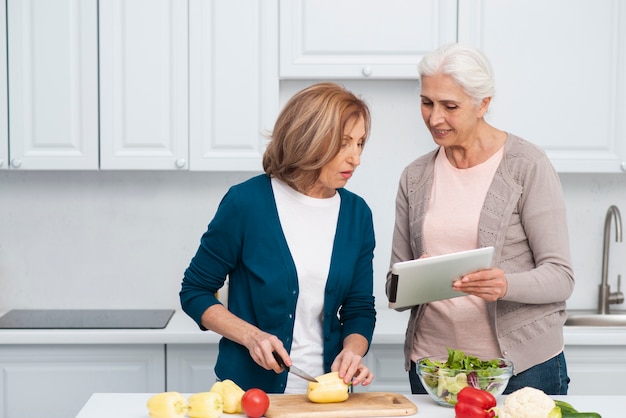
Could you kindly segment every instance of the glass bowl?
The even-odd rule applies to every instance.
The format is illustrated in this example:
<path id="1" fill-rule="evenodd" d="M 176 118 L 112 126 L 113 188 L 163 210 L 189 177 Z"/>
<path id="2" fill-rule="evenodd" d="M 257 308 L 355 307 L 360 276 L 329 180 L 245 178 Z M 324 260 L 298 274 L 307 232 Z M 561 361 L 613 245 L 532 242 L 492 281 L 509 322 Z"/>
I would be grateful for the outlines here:
<path id="1" fill-rule="evenodd" d="M 457 402 L 457 394 L 463 387 L 470 386 L 489 391 L 496 398 L 503 393 L 513 372 L 513 363 L 509 360 L 499 357 L 499 367 L 478 370 L 474 369 L 452 369 L 429 363 L 445 364 L 448 358 L 446 355 L 420 358 L 416 363 L 416 371 L 422 384 L 428 393 L 439 405 L 453 407 Z M 427 364 L 426 360 L 431 360 Z"/>

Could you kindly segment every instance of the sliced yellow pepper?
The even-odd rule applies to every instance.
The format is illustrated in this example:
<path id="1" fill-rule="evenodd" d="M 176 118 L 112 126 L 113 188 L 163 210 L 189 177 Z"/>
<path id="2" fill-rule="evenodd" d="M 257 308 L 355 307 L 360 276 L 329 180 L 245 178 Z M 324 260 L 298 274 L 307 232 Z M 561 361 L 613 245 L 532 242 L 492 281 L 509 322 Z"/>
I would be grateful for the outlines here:
<path id="1" fill-rule="evenodd" d="M 147 402 L 147 407 L 149 411 L 149 416 L 152 418 L 183 418 L 187 410 L 187 403 L 184 396 L 177 392 L 164 392 L 151 396 Z"/>
<path id="2" fill-rule="evenodd" d="M 320 403 L 331 403 L 342 402 L 348 399 L 349 395 L 348 390 L 349 385 L 344 382 L 342 378 L 339 377 L 338 372 L 332 372 L 316 377 L 317 382 L 310 382 L 307 391 L 307 397 L 311 402 Z"/>
<path id="3" fill-rule="evenodd" d="M 214 392 L 221 395 L 223 403 L 223 412 L 228 413 L 241 413 L 243 412 L 241 404 L 241 400 L 245 391 L 230 379 L 226 379 L 214 383 L 209 392 Z"/>
<path id="4" fill-rule="evenodd" d="M 213 392 L 201 392 L 189 396 L 188 403 L 188 408 L 187 415 L 191 418 L 217 418 L 223 413 L 223 401 L 220 394 Z"/>

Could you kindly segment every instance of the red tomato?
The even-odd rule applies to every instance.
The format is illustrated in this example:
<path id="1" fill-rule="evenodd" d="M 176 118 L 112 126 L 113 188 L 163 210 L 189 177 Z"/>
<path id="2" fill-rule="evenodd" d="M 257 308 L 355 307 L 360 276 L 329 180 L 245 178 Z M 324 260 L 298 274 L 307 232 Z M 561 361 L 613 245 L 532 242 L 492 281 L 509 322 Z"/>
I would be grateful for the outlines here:
<path id="1" fill-rule="evenodd" d="M 262 390 L 257 388 L 253 388 L 246 391 L 241 399 L 241 403 L 243 411 L 249 418 L 259 418 L 263 416 L 269 407 L 270 403 L 269 396 Z"/>

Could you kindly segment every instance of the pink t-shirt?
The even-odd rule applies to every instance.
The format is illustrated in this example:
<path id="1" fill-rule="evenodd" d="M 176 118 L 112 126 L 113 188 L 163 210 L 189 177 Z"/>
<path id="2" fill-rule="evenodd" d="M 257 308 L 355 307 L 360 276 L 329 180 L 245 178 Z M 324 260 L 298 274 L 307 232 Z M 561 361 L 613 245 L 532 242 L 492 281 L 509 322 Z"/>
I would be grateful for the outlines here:
<path id="1" fill-rule="evenodd" d="M 435 162 L 434 179 L 430 200 L 424 222 L 424 245 L 429 256 L 440 255 L 477 248 L 478 223 L 484 200 L 498 166 L 503 156 L 503 147 L 485 162 L 466 169 L 458 169 L 449 162 L 442 147 L 439 151 Z M 502 357 L 495 334 L 488 317 L 486 303 L 483 299 L 470 295 L 428 303 L 417 328 L 411 357 L 413 361 L 425 356 L 447 355 L 447 348 L 459 349 L 470 355 L 474 355 L 483 358 Z"/>

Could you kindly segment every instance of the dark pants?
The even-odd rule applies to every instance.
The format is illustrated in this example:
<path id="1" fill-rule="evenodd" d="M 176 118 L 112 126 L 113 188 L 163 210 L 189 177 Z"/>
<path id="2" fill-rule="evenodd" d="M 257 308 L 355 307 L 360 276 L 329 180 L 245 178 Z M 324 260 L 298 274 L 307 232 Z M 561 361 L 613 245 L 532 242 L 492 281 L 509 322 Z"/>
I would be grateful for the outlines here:
<path id="1" fill-rule="evenodd" d="M 549 395 L 566 395 L 568 390 L 568 385 L 570 380 L 567 374 L 567 369 L 564 353 L 560 354 L 523 372 L 511 377 L 504 393 L 509 394 L 523 387 L 530 386 L 541 390 Z M 411 362 L 411 368 L 409 372 L 409 378 L 412 394 L 427 394 L 416 372 L 416 366 L 415 362 Z"/>

